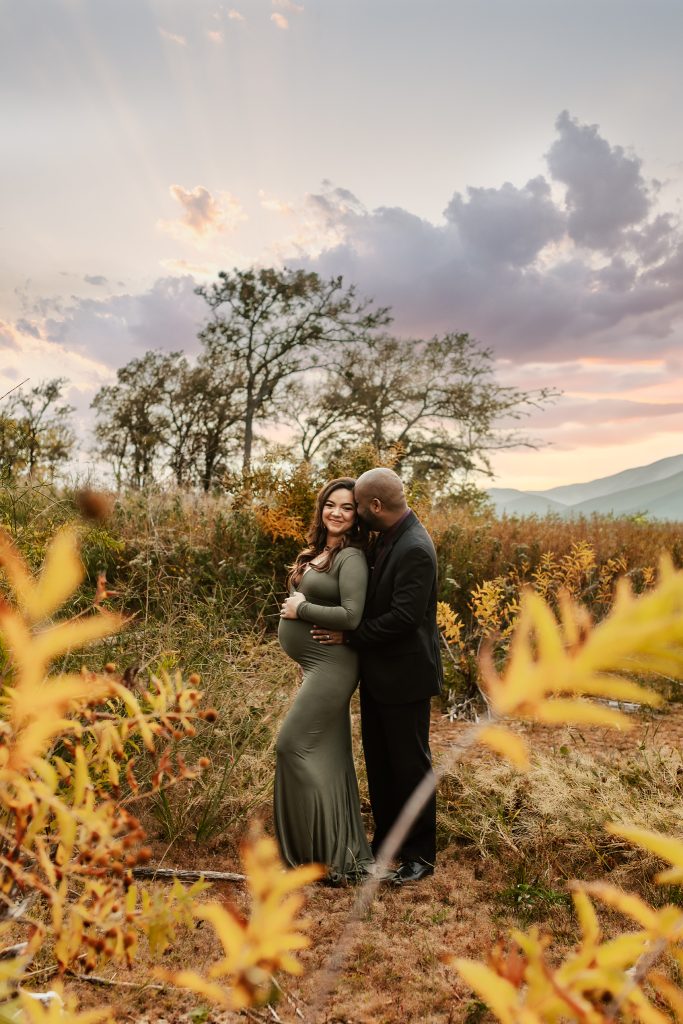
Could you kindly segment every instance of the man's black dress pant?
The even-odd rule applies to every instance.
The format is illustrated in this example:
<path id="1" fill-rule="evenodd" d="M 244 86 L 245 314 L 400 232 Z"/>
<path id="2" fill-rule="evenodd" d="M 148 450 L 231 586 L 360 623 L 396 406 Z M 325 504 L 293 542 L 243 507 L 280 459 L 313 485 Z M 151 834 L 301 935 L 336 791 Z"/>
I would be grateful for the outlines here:
<path id="1" fill-rule="evenodd" d="M 375 829 L 371 847 L 376 855 L 403 806 L 427 773 L 433 772 L 429 746 L 430 698 L 404 704 L 386 704 L 377 702 L 369 693 L 366 686 L 361 683 L 360 691 L 361 709 L 361 725 L 370 799 L 375 825 Z M 399 860 L 405 862 L 418 860 L 433 865 L 436 858 L 436 797 L 434 792 L 415 822 L 397 854 Z"/>

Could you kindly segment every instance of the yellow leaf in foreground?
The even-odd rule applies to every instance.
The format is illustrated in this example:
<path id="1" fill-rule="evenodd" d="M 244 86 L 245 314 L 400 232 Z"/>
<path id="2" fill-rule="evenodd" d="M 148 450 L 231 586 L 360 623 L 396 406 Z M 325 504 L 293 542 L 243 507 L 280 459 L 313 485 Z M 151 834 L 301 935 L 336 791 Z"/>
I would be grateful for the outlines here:
<path id="1" fill-rule="evenodd" d="M 636 894 L 628 893 L 610 884 L 599 882 L 581 884 L 581 889 L 595 896 L 608 906 L 631 918 L 647 930 L 656 930 L 659 922 L 658 913 Z"/>
<path id="2" fill-rule="evenodd" d="M 216 1005 L 237 1009 L 242 1007 L 233 1006 L 229 991 L 219 984 L 207 980 L 196 972 L 189 970 L 182 970 L 178 972 L 174 972 L 161 968 L 155 968 L 152 973 L 155 978 L 189 990 L 208 999 Z"/>
<path id="3" fill-rule="evenodd" d="M 207 903 L 195 908 L 194 913 L 198 919 L 209 921 L 223 946 L 224 956 L 209 967 L 206 980 L 193 972 L 165 973 L 164 977 L 177 985 L 190 988 L 220 1005 L 240 1009 L 259 1002 L 267 997 L 273 970 L 282 970 L 292 974 L 301 974 L 302 967 L 292 954 L 310 944 L 306 931 L 310 922 L 297 916 L 304 900 L 301 888 L 322 875 L 320 865 L 306 865 L 290 871 L 284 871 L 274 840 L 261 837 L 243 848 L 242 858 L 253 903 L 249 920 L 245 921 L 226 906 L 218 903 Z"/>
<path id="4" fill-rule="evenodd" d="M 29 993 L 24 991 L 20 992 L 19 997 L 22 1011 L 21 1024 L 99 1024 L 104 1021 L 109 1021 L 113 1019 L 109 1008 L 96 1009 L 77 1012 L 74 999 L 63 1001 L 61 986 L 55 984 L 55 997 L 46 1004 Z"/>
<path id="5" fill-rule="evenodd" d="M 447 963 L 452 964 L 467 983 L 488 1006 L 503 1024 L 515 1024 L 519 1003 L 519 995 L 517 990 L 510 981 L 501 977 L 489 967 L 480 963 L 462 958 L 444 958 Z"/>
<path id="6" fill-rule="evenodd" d="M 617 970 L 626 970 L 636 963 L 647 947 L 649 940 L 647 932 L 641 931 L 639 932 L 622 934 L 600 946 L 595 953 L 595 959 L 598 966 L 610 971 Z"/>
<path id="7" fill-rule="evenodd" d="M 668 883 L 678 883 L 683 881 L 683 841 L 655 832 L 632 826 L 626 826 L 610 822 L 606 827 L 607 831 L 649 851 L 672 864 L 672 869 L 662 872 L 656 876 L 658 881 Z"/>
<path id="8" fill-rule="evenodd" d="M 108 694 L 110 688 L 107 679 L 88 679 L 78 675 L 64 675 L 49 679 L 39 686 L 10 689 L 8 695 L 11 722 L 17 738 L 9 748 L 8 766 L 21 771 L 36 757 L 44 752 L 53 738 L 61 732 L 68 732 L 74 725 L 62 717 L 68 712 L 100 699 Z"/>
<path id="9" fill-rule="evenodd" d="M 601 928 L 594 908 L 592 903 L 585 892 L 581 890 L 577 890 L 572 893 L 572 898 L 581 929 L 584 944 L 591 947 L 595 946 L 599 942 L 601 934 Z"/>
<path id="10" fill-rule="evenodd" d="M 522 770 L 528 770 L 530 763 L 528 748 L 526 742 L 520 737 L 502 726 L 490 725 L 481 728 L 478 733 L 478 743 L 485 745 L 517 767 Z"/>
<path id="11" fill-rule="evenodd" d="M 623 731 L 631 730 L 633 724 L 626 715 L 618 710 L 585 701 L 558 698 L 540 702 L 530 715 L 534 720 L 550 724 L 577 724 L 602 726 L 616 728 Z"/>
<path id="12" fill-rule="evenodd" d="M 117 632 L 123 627 L 124 620 L 121 616 L 111 613 L 103 612 L 85 617 L 68 620 L 60 623 L 35 635 L 32 646 L 34 657 L 46 665 L 61 655 L 79 648 L 93 641 Z"/>
<path id="13" fill-rule="evenodd" d="M 658 972 L 651 972 L 648 976 L 648 980 L 659 994 L 668 1002 L 673 1012 L 677 1022 L 683 1022 L 683 991 L 670 980 L 670 979 Z"/>
<path id="14" fill-rule="evenodd" d="M 84 577 L 83 567 L 79 557 L 76 535 L 73 527 L 65 527 L 56 534 L 48 547 L 40 576 L 36 582 L 24 560 L 17 551 L 8 535 L 4 531 L 0 532 L 0 562 L 4 567 L 18 603 L 28 620 L 35 623 L 45 619 L 61 606 L 76 589 Z"/>

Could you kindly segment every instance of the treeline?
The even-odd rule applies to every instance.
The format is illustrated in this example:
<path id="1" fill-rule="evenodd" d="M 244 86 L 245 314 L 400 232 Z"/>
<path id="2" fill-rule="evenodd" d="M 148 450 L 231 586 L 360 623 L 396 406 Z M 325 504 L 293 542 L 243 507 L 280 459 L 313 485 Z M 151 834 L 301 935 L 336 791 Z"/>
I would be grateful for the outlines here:
<path id="1" fill-rule="evenodd" d="M 40 472 L 52 479 L 58 470 L 71 456 L 75 442 L 75 435 L 70 421 L 75 408 L 62 401 L 64 391 L 68 383 L 65 378 L 55 378 L 26 389 L 19 387 L 5 395 L 0 406 L 0 479 L 6 481 L 14 479 L 23 473 L 32 477 Z"/>
<path id="2" fill-rule="evenodd" d="M 249 474 L 255 458 L 282 436 L 290 456 L 320 465 L 343 464 L 345 451 L 364 443 L 390 456 L 399 470 L 413 477 L 443 484 L 460 471 L 487 470 L 490 450 L 533 442 L 513 430 L 500 428 L 501 419 L 509 423 L 550 398 L 549 391 L 525 392 L 496 383 L 491 352 L 481 347 L 466 333 L 450 333 L 427 340 L 396 338 L 389 333 L 390 311 L 362 298 L 339 277 L 323 280 L 319 275 L 299 270 L 264 268 L 220 274 L 216 283 L 196 289 L 207 304 L 207 320 L 199 335 L 200 352 L 192 361 L 182 352 L 149 351 L 118 370 L 115 383 L 102 387 L 94 397 L 96 453 L 109 467 L 119 487 L 141 488 L 162 480 L 209 491 L 236 470 Z M 62 382 L 49 382 L 51 387 L 64 387 Z M 52 412 L 62 422 L 65 412 Z M 68 458 L 65 433 L 62 448 Z M 44 455 L 53 466 L 56 457 Z"/>

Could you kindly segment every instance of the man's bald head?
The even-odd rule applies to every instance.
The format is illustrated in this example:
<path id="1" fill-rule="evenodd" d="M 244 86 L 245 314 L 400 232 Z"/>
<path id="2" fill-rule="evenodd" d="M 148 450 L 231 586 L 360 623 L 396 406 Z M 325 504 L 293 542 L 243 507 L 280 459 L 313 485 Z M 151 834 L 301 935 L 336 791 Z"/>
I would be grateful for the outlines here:
<path id="1" fill-rule="evenodd" d="M 404 515 L 408 508 L 402 481 L 392 469 L 382 467 L 367 471 L 358 478 L 354 487 L 354 494 L 358 508 L 358 514 L 372 529 L 387 530 Z"/>

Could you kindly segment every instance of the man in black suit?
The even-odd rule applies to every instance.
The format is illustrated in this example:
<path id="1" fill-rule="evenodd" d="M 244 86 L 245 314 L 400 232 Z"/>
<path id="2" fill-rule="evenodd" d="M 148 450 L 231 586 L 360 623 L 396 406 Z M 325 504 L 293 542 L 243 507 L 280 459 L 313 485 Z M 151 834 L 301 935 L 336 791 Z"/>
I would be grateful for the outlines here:
<path id="1" fill-rule="evenodd" d="M 392 470 L 381 468 L 362 473 L 354 488 L 358 514 L 370 528 L 379 532 L 371 572 L 363 619 L 358 629 L 344 634 L 313 628 L 312 635 L 322 643 L 348 643 L 358 650 L 360 662 L 361 725 L 370 797 L 375 825 L 372 847 L 375 855 L 412 791 L 432 769 L 429 745 L 430 699 L 441 691 L 442 669 L 436 616 L 437 594 L 437 564 L 433 541 L 407 504 L 401 480 Z M 393 880 L 399 885 L 418 880 L 432 873 L 435 861 L 436 799 L 434 794 L 405 839 L 397 856 L 402 863 Z"/>

